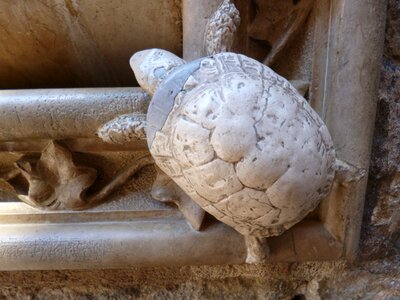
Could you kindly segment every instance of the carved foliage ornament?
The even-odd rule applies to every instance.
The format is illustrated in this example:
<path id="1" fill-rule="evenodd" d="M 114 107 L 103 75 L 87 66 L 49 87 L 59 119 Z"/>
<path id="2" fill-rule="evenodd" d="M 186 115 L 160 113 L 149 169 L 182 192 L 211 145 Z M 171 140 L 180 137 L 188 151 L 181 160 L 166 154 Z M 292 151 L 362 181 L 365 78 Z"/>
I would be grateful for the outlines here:
<path id="1" fill-rule="evenodd" d="M 44 150 L 39 160 L 34 161 L 24 158 L 21 159 L 15 164 L 29 183 L 29 187 L 28 196 L 20 195 L 20 199 L 29 204 L 35 206 L 51 208 L 70 208 L 84 206 L 85 203 L 84 198 L 85 191 L 93 184 L 97 176 L 97 171 L 91 167 L 78 166 L 73 162 L 71 153 L 66 149 L 55 143 L 50 143 Z"/>
<path id="2" fill-rule="evenodd" d="M 2 177 L 6 182 L 21 174 L 29 182 L 28 195 L 18 194 L 18 198 L 24 202 L 32 206 L 44 209 L 53 210 L 60 210 L 64 209 L 77 210 L 87 209 L 103 203 L 109 195 L 119 187 L 125 183 L 136 173 L 144 167 L 154 162 L 148 155 L 143 156 L 132 162 L 130 166 L 122 170 L 109 182 L 102 186 L 88 192 L 93 187 L 98 175 L 96 169 L 91 167 L 78 165 L 74 162 L 72 154 L 70 150 L 55 142 L 50 142 L 43 151 L 38 159 L 34 157 L 24 156 L 15 163 L 16 170 L 13 170 L 13 175 L 8 178 Z M 16 190 L 8 183 L 8 193 L 17 194 Z"/>

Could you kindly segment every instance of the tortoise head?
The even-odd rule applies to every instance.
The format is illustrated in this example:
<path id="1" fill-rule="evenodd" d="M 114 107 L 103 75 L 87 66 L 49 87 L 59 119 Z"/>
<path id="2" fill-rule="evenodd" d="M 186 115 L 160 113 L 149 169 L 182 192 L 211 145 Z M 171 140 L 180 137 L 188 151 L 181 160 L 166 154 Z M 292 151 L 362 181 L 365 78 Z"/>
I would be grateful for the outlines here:
<path id="1" fill-rule="evenodd" d="M 164 50 L 158 49 L 150 49 L 137 52 L 131 57 L 130 61 L 130 65 L 133 71 L 138 82 L 143 89 L 151 95 L 153 95 L 157 88 L 160 82 L 164 80 L 171 71 L 175 68 L 185 63 L 186 62 L 172 53 Z"/>

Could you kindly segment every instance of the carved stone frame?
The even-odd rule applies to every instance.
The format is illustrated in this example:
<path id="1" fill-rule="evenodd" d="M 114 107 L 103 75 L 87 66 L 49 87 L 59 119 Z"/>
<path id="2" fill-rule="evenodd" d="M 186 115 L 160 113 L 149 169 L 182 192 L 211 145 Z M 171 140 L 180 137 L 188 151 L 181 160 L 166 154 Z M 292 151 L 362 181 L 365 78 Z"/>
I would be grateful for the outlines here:
<path id="1" fill-rule="evenodd" d="M 11 270 L 113 268 L 136 266 L 196 265 L 201 264 L 236 264 L 245 262 L 246 249 L 243 237 L 224 224 L 207 221 L 202 231 L 198 232 L 191 229 L 177 210 L 162 210 L 132 211 L 121 208 L 95 209 L 82 212 L 61 211 L 55 212 L 44 212 L 33 209 L 21 203 L 0 205 L 0 270 Z M 377 86 L 383 45 L 384 22 L 386 13 L 386 1 L 376 0 L 323 0 L 315 2 L 316 29 L 314 43 L 311 92 L 311 103 L 326 122 L 334 140 L 338 158 L 357 170 L 368 170 L 371 143 L 374 124 Z M 280 236 L 269 239 L 270 253 L 268 261 L 290 261 L 354 259 L 357 252 L 367 178 L 356 178 L 350 170 L 340 184 L 336 184 L 329 198 L 322 203 L 318 212 L 310 218 L 300 223 Z M 218 6 L 221 1 L 184 0 L 182 9 L 184 58 L 189 59 L 202 55 L 193 49 L 202 49 L 203 20 Z M 13 141 L 0 142 L 0 151 L 6 151 L 16 147 Z M 110 89 L 110 93 L 123 93 L 127 91 Z M 125 150 L 136 150 L 140 149 L 137 145 Z M 69 147 L 74 148 L 75 142 L 71 139 Z M 103 97 L 93 90 L 94 96 Z M 86 149 L 93 147 L 88 143 Z"/>

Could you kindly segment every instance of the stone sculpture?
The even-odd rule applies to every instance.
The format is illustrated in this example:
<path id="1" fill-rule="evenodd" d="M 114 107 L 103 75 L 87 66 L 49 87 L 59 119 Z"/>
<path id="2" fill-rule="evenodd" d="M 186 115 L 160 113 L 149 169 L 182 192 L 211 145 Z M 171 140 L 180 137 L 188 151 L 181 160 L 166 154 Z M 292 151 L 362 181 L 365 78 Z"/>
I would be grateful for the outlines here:
<path id="1" fill-rule="evenodd" d="M 311 212 L 328 193 L 334 178 L 335 157 L 332 140 L 326 127 L 317 114 L 291 84 L 264 65 L 243 55 L 231 53 L 221 53 L 185 64 L 181 59 L 168 52 L 156 49 L 137 52 L 131 59 L 131 64 L 140 85 L 149 93 L 154 95 L 148 110 L 146 127 L 149 149 L 158 167 L 174 180 L 182 190 L 204 209 L 219 220 L 231 226 L 249 239 L 250 262 L 256 258 L 250 256 L 258 256 L 254 241 L 259 244 L 263 237 L 278 235 L 298 222 Z"/>

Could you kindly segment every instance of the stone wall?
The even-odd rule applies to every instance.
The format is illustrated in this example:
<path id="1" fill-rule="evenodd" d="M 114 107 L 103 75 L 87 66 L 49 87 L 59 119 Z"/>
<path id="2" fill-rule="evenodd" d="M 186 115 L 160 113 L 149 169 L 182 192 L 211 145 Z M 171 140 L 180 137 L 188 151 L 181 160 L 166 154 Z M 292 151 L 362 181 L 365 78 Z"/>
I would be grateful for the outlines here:
<path id="1" fill-rule="evenodd" d="M 346 262 L 306 263 L 288 263 L 260 265 L 183 267 L 177 268 L 138 268 L 126 270 L 17 272 L 0 272 L 0 298 L 21 299 L 178 299 L 322 299 L 400 299 L 400 150 L 400 1 L 390 0 L 389 5 L 384 57 L 382 63 L 382 77 L 379 98 L 368 191 L 363 225 L 359 259 L 351 264 Z"/>
<path id="2" fill-rule="evenodd" d="M 135 52 L 144 48 L 161 47 L 180 54 L 182 34 L 181 29 L 181 15 L 180 0 L 135 0 L 98 0 L 94 1 L 74 0 L 53 0 L 25 1 L 3 0 L 0 4 L 0 88 L 25 88 L 129 86 L 135 85 L 135 81 L 128 63 L 131 55 Z"/>

